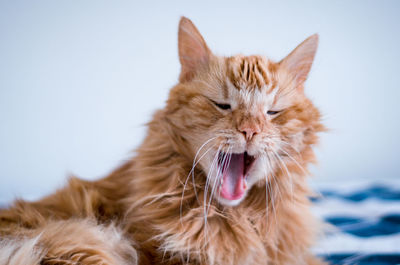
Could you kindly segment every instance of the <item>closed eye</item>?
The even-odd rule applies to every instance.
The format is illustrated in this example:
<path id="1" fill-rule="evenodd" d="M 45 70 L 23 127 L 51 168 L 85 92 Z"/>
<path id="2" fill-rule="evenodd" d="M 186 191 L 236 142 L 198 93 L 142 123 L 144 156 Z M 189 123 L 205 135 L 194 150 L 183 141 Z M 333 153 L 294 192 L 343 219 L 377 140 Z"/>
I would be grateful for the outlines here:
<path id="1" fill-rule="evenodd" d="M 270 115 L 275 115 L 279 113 L 281 111 L 274 111 L 271 110 L 267 111 L 267 114 Z"/>
<path id="2" fill-rule="evenodd" d="M 214 105 L 223 110 L 229 110 L 231 109 L 231 105 L 230 104 L 218 103 L 210 99 L 209 100 L 214 103 Z"/>
<path id="3" fill-rule="evenodd" d="M 232 109 L 230 108 L 232 107 L 228 104 L 224 104 L 216 103 L 214 102 L 215 105 L 221 109 L 226 110 Z"/>

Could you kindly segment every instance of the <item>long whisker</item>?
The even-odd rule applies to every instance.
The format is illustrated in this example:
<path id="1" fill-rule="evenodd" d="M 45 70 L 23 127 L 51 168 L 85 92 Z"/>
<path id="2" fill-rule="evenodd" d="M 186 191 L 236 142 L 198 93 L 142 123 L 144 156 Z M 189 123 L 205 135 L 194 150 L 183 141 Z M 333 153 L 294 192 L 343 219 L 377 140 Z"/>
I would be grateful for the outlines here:
<path id="1" fill-rule="evenodd" d="M 228 163 L 227 161 L 226 165 L 230 165 L 231 160 L 232 156 L 232 153 L 231 153 L 233 146 L 231 146 L 230 145 L 229 150 L 228 154 L 229 152 Z M 223 177 L 222 175 L 221 181 L 220 185 L 221 183 L 222 185 Z"/>
<path id="2" fill-rule="evenodd" d="M 218 148 L 217 152 L 216 152 L 209 170 L 206 181 L 204 196 L 204 203 L 206 206 L 207 197 L 208 193 L 208 189 L 210 185 L 211 174 L 213 173 L 214 169 L 218 168 L 216 166 L 218 162 L 218 159 L 219 153 L 221 149 L 221 144 Z"/>
<path id="3" fill-rule="evenodd" d="M 208 204 L 206 204 L 206 215 L 208 216 L 210 205 L 211 207 L 211 202 L 213 198 L 213 194 L 215 189 L 215 186 L 219 178 L 220 173 L 219 170 L 218 166 L 220 158 L 218 157 L 216 165 L 215 175 L 214 180 L 212 186 L 211 192 Z M 222 160 L 225 160 L 226 154 L 222 155 L 224 156 Z M 219 157 L 219 154 L 218 155 Z"/>
<path id="4" fill-rule="evenodd" d="M 267 165 L 267 174 L 265 174 L 265 192 L 266 210 L 266 219 L 267 225 L 268 225 L 269 213 L 269 199 L 268 188 L 267 188 L 269 184 L 268 176 L 270 171 L 273 171 L 269 168 L 272 168 L 272 166 L 270 166 L 268 161 L 265 161 Z M 268 226 L 267 233 L 269 232 L 269 226 Z M 261 158 L 264 160 L 264 157 Z"/>
<path id="5" fill-rule="evenodd" d="M 217 138 L 218 137 L 212 137 L 204 143 L 203 144 L 198 150 L 193 161 L 193 165 L 191 170 L 188 175 L 192 174 L 192 181 L 196 198 L 199 204 L 200 204 L 196 187 L 195 181 L 194 170 L 196 166 L 199 162 L 202 159 L 199 159 L 196 163 L 196 159 L 202 148 L 211 141 Z"/>
<path id="6" fill-rule="evenodd" d="M 216 185 L 216 183 L 219 183 L 222 176 L 222 174 L 224 173 L 217 169 L 216 171 L 216 175 L 214 181 L 210 197 L 207 210 L 207 215 L 208 215 L 211 204 L 213 197 Z M 226 153 L 224 153 L 223 158 L 221 163 L 222 167 L 222 170 L 224 170 L 224 167 L 225 163 L 227 160 L 228 158 L 230 161 L 231 154 L 230 152 L 232 148 L 230 145 Z M 229 161 L 228 164 L 226 165 L 229 165 Z"/>
<path id="7" fill-rule="evenodd" d="M 285 153 L 285 155 L 291 159 L 302 171 L 305 175 L 308 175 L 308 172 L 305 170 L 303 166 L 301 166 L 299 162 L 291 155 L 285 150 L 282 148 L 278 146 L 278 147 L 281 151 Z"/>
<path id="8" fill-rule="evenodd" d="M 274 141 L 287 146 L 294 150 L 296 153 L 300 154 L 300 151 L 298 149 L 288 142 L 283 140 L 277 139 L 274 138 Z"/>
<path id="9" fill-rule="evenodd" d="M 209 182 L 210 176 L 216 165 L 218 159 L 218 155 L 221 149 L 221 145 L 220 145 L 215 155 L 208 173 L 205 186 L 204 195 L 204 206 L 203 204 L 204 212 L 204 233 L 206 238 L 207 236 L 207 206 L 206 208 L 207 202 L 207 198 L 208 188 L 210 184 Z M 206 239 L 205 242 L 207 241 Z"/>
<path id="10" fill-rule="evenodd" d="M 206 150 L 198 160 L 198 161 L 194 163 L 191 171 L 188 175 L 184 184 L 184 185 L 181 198 L 180 207 L 180 220 L 182 225 L 183 225 L 182 220 L 182 214 L 183 200 L 186 187 L 190 176 L 192 171 L 194 171 L 194 169 L 200 161 L 214 146 L 212 146 Z M 196 189 L 195 184 L 193 179 L 194 191 Z M 197 201 L 198 199 L 196 192 L 196 190 L 195 192 L 196 195 Z M 194 160 L 195 162 L 196 158 L 196 156 Z"/>
<path id="11" fill-rule="evenodd" d="M 284 172 L 286 171 L 287 175 L 289 178 L 290 183 L 291 195 L 292 203 L 293 201 L 293 179 L 291 174 L 283 160 L 280 158 L 279 154 L 275 151 L 271 149 L 273 156 L 279 160 L 279 164 L 283 165 L 285 171 L 283 171 L 282 167 L 279 165 L 283 173 Z"/>
<path id="12" fill-rule="evenodd" d="M 308 175 L 309 173 L 296 159 L 285 150 L 282 148 L 278 146 L 278 147 L 280 150 L 280 151 L 284 152 L 287 157 L 292 160 L 303 173 L 304 175 Z M 318 191 L 314 191 L 318 196 L 323 197 L 322 193 Z M 286 143 L 285 141 L 284 143 Z"/>
<path id="13" fill-rule="evenodd" d="M 272 184 L 269 180 L 266 187 L 269 188 L 269 192 L 271 200 L 272 212 L 273 215 L 275 220 L 275 224 L 277 225 L 276 211 L 275 206 L 275 195 L 276 194 L 272 193 L 272 188 L 271 184 Z M 266 153 L 268 161 L 269 161 L 270 169 L 272 178 L 275 182 L 275 178 L 273 172 L 271 160 L 268 154 L 269 153 Z"/>
<path id="14" fill-rule="evenodd" d="M 210 208 L 213 197 L 216 184 L 219 181 L 220 171 L 218 167 L 218 163 L 220 162 L 219 152 L 221 151 L 218 151 L 217 154 L 217 160 L 215 164 L 215 175 L 214 180 L 212 186 L 210 197 L 208 201 L 208 205 L 206 202 L 205 204 L 205 215 L 207 219 L 208 217 Z M 209 237 L 205 239 L 205 243 L 203 244 L 207 245 L 210 239 L 210 237 Z M 226 157 L 226 155 L 224 152 L 223 156 L 222 161 L 224 161 Z M 225 162 L 222 162 L 222 166 L 224 163 Z M 211 181 L 210 179 L 209 184 Z M 212 173 L 211 170 L 210 173 Z M 208 177 L 210 177 L 209 175 Z M 206 201 L 206 199 L 204 200 Z M 208 191 L 207 192 L 208 194 Z"/>
<path id="15" fill-rule="evenodd" d="M 272 170 L 272 177 L 274 181 L 274 184 L 277 188 L 277 195 L 279 195 L 279 198 L 282 199 L 282 194 L 280 188 L 279 189 L 278 179 Z M 271 158 L 268 154 L 267 156 L 269 160 L 274 160 L 271 162 L 271 166 L 273 161 L 274 162 L 278 165 L 281 171 L 284 172 L 283 169 L 280 164 L 280 161 L 278 160 L 277 159 L 273 151 L 274 150 L 270 150 L 272 151 L 272 156 Z"/>

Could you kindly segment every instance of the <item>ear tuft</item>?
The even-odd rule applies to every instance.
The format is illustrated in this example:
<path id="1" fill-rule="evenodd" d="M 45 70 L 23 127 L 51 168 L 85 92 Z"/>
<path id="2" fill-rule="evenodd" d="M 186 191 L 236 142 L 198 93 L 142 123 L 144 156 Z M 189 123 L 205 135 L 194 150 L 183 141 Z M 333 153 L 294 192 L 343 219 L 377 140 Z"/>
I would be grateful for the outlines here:
<path id="1" fill-rule="evenodd" d="M 287 56 L 278 64 L 288 71 L 294 77 L 294 81 L 297 87 L 302 88 L 305 81 L 309 73 L 317 50 L 319 39 L 318 34 L 314 34 L 309 37 L 305 40 L 299 45 Z"/>
<path id="2" fill-rule="evenodd" d="M 198 69 L 208 63 L 211 53 L 204 40 L 200 33 L 195 26 L 189 19 L 185 17 L 181 17 L 179 25 L 178 40 L 179 57 L 181 65 L 181 73 L 179 78 L 180 82 L 184 82 L 189 81 L 193 78 Z"/>

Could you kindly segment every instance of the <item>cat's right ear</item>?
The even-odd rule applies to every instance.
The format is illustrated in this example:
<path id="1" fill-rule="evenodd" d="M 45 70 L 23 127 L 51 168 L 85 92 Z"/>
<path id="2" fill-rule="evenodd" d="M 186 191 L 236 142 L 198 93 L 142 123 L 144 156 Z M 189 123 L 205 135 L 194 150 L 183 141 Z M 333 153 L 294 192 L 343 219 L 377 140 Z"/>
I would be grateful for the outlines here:
<path id="1" fill-rule="evenodd" d="M 299 45 L 287 56 L 278 64 L 292 75 L 295 85 L 298 89 L 303 90 L 303 85 L 309 73 L 317 50 L 319 37 L 317 33 L 308 38 Z"/>
<path id="2" fill-rule="evenodd" d="M 179 24 L 178 41 L 179 57 L 181 65 L 181 71 L 179 79 L 180 82 L 186 82 L 191 80 L 194 76 L 198 69 L 203 67 L 207 65 L 211 56 L 211 52 L 208 47 L 200 33 L 191 21 L 187 17 L 182 17 Z"/>

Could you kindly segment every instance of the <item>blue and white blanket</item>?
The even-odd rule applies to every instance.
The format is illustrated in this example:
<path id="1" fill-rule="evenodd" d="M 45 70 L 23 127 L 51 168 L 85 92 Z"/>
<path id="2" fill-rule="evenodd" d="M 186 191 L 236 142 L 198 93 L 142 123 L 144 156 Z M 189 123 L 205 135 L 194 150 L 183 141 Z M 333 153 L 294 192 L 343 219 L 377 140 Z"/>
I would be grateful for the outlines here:
<path id="1" fill-rule="evenodd" d="M 360 187 L 360 185 L 347 185 L 344 183 L 338 186 L 338 184 L 318 186 L 321 194 L 318 198 L 314 199 L 314 213 L 324 219 L 330 226 L 327 233 L 314 250 L 318 255 L 322 256 L 333 264 L 385 265 L 390 264 L 400 264 L 400 183 L 396 180 L 394 183 L 386 184 L 371 184 Z"/>

